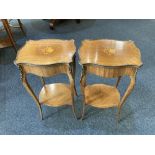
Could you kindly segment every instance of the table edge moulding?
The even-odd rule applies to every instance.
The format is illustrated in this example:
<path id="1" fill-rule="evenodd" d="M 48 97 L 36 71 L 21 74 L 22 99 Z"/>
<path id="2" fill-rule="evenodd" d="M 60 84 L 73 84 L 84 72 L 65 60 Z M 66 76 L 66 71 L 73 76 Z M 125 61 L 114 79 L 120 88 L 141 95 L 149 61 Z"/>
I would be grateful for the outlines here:
<path id="1" fill-rule="evenodd" d="M 43 120 L 41 104 L 44 104 L 49 106 L 56 107 L 64 105 L 71 105 L 72 107 L 73 113 L 76 118 L 76 115 L 74 103 L 74 95 L 77 95 L 74 78 L 75 78 L 75 54 L 76 50 L 74 42 L 74 40 L 70 40 L 48 39 L 41 39 L 43 40 L 31 41 L 27 41 L 25 45 L 19 50 L 15 61 L 14 62 L 18 67 L 20 71 L 21 75 L 21 79 L 24 86 L 30 95 L 32 96 L 36 103 L 39 109 L 41 117 Z M 37 97 L 29 84 L 27 80 L 27 74 L 33 74 L 39 76 L 42 84 L 43 86 L 39 94 L 39 98 L 37 98 Z M 45 80 L 44 77 L 50 77 L 58 74 L 66 74 L 69 80 L 70 84 L 61 83 L 45 84 Z M 45 50 L 39 51 L 35 51 L 35 47 L 32 47 L 33 48 L 31 53 L 31 48 L 26 49 L 25 46 L 27 46 L 32 43 L 32 46 L 36 43 L 36 45 L 41 47 L 41 43 Z M 61 55 L 62 52 L 64 54 L 66 52 L 70 54 L 62 55 L 67 57 L 64 62 L 62 57 L 61 61 L 57 61 Z M 44 57 L 42 53 L 41 52 L 45 53 L 45 62 L 42 57 Z M 41 58 L 42 62 L 39 63 L 39 59 L 38 54 Z M 70 46 L 72 48 L 65 47 L 66 44 Z M 57 50 L 55 51 L 55 49 L 62 49 L 61 51 Z M 36 62 L 35 56 L 38 58 Z M 54 62 L 51 58 L 55 58 Z M 48 63 L 46 63 L 47 58 L 48 59 Z M 30 57 L 31 61 L 29 61 L 28 57 L 29 59 Z M 54 46 L 54 50 L 52 49 Z M 53 53 L 55 52 L 55 56 Z M 39 47 L 38 50 L 40 49 Z M 65 49 L 64 53 L 63 52 Z"/>
<path id="2" fill-rule="evenodd" d="M 98 108 L 105 108 L 116 107 L 118 108 L 117 119 L 118 120 L 120 120 L 120 115 L 121 109 L 125 101 L 130 94 L 133 89 L 135 84 L 136 78 L 137 69 L 141 66 L 142 66 L 141 55 L 140 51 L 136 46 L 133 41 L 121 41 L 104 39 L 101 39 L 97 40 L 84 40 L 78 52 L 79 54 L 79 62 L 82 67 L 81 79 L 80 80 L 81 89 L 83 96 L 83 104 L 82 119 L 84 118 L 85 108 L 86 105 L 90 105 L 95 107 Z M 88 74 L 93 74 L 101 77 L 108 78 L 117 78 L 117 81 L 115 86 L 111 86 L 106 84 L 95 84 L 87 85 L 86 79 L 87 75 Z M 123 96 L 121 97 L 119 90 L 117 88 L 122 76 L 129 76 L 130 80 L 130 82 Z"/>

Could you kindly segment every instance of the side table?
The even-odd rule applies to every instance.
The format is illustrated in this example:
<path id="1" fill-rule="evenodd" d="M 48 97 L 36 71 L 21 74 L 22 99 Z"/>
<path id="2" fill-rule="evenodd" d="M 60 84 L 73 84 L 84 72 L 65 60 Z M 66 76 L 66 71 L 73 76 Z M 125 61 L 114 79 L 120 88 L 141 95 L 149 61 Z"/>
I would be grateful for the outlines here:
<path id="1" fill-rule="evenodd" d="M 21 75 L 21 79 L 24 86 L 30 95 L 32 96 L 38 107 L 40 112 L 41 118 L 43 118 L 42 113 L 41 105 L 45 104 L 46 105 L 56 107 L 64 105 L 71 105 L 75 118 L 76 116 L 74 102 L 74 95 L 76 95 L 76 91 L 74 82 L 75 72 L 75 55 L 76 49 L 74 44 L 74 40 L 70 40 L 48 39 L 43 39 L 45 40 L 41 40 L 35 41 L 33 40 L 27 41 L 25 45 L 18 51 L 17 56 L 15 62 L 15 64 L 19 67 Z M 27 80 L 27 74 L 33 74 L 39 76 L 41 80 L 43 87 L 40 92 L 39 97 L 38 99 L 30 86 Z M 45 84 L 44 76 L 45 77 L 50 77 L 58 74 L 65 74 L 68 76 L 70 84 L 59 83 L 49 84 Z"/>
<path id="2" fill-rule="evenodd" d="M 142 64 L 140 51 L 136 46 L 133 41 L 128 41 L 106 40 L 84 40 L 79 50 L 80 63 L 82 66 L 81 84 L 81 88 L 83 95 L 84 99 L 83 106 L 82 118 L 83 120 L 85 109 L 85 105 L 88 105 L 99 108 L 104 108 L 117 107 L 118 109 L 118 120 L 120 119 L 120 115 L 121 109 L 125 101 L 130 94 L 134 87 L 136 78 L 136 74 L 138 69 Z M 86 80 L 86 75 L 88 74 L 93 74 L 106 78 L 118 78 L 118 79 L 115 86 L 112 86 L 104 84 L 97 84 L 87 85 Z M 129 76 L 130 78 L 130 83 L 124 94 L 122 98 L 121 99 L 120 94 L 117 88 L 118 85 L 122 76 Z"/>

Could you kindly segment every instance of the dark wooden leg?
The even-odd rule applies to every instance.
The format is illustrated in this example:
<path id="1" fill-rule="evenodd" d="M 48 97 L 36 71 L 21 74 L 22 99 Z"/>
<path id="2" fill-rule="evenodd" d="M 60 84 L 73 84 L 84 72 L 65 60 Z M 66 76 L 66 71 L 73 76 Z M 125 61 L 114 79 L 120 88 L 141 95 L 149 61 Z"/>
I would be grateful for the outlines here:
<path id="1" fill-rule="evenodd" d="M 20 20 L 21 19 L 17 19 L 18 23 L 23 34 L 26 36 L 26 34 L 24 30 L 23 25 Z"/>
<path id="2" fill-rule="evenodd" d="M 74 82 L 72 74 L 72 70 L 70 66 L 68 66 L 68 70 L 67 73 L 70 83 L 71 92 L 72 100 L 72 110 L 75 118 L 78 119 L 76 115 L 76 112 L 74 100 Z"/>
<path id="3" fill-rule="evenodd" d="M 7 19 L 3 19 L 2 22 L 7 33 L 9 37 L 11 43 L 15 50 L 16 52 L 17 50 L 13 36 L 13 35 L 8 22 Z"/>
<path id="4" fill-rule="evenodd" d="M 119 76 L 116 83 L 116 88 L 117 88 L 119 83 L 121 79 L 121 76 Z"/>
<path id="5" fill-rule="evenodd" d="M 83 107 L 81 116 L 81 120 L 83 120 L 85 112 L 85 96 L 84 91 L 86 84 L 86 73 L 84 68 L 82 68 L 82 72 L 80 82 L 81 90 L 83 97 Z"/>
<path id="6" fill-rule="evenodd" d="M 50 29 L 54 30 L 55 28 L 56 22 L 57 20 L 56 19 L 51 19 L 50 22 L 49 26 L 50 24 Z"/>
<path id="7" fill-rule="evenodd" d="M 76 67 L 76 58 L 75 54 L 73 58 L 72 69 L 72 74 L 74 81 L 74 93 L 77 97 L 78 96 L 75 85 L 75 81 Z"/>

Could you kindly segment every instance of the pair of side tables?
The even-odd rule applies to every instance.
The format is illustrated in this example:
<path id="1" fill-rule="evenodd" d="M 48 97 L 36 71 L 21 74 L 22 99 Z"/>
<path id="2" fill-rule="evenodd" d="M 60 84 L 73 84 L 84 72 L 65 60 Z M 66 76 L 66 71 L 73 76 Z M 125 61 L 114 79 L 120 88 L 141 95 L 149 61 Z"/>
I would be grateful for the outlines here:
<path id="1" fill-rule="evenodd" d="M 82 120 L 84 118 L 85 106 L 88 105 L 98 108 L 107 108 L 114 107 L 118 108 L 117 117 L 119 121 L 120 116 L 120 112 L 123 105 L 125 101 L 133 89 L 135 84 L 136 77 L 136 73 L 138 69 L 142 64 L 140 50 L 136 46 L 133 41 L 127 41 L 107 40 L 101 39 L 103 40 L 84 40 L 79 50 L 80 63 L 82 67 L 81 79 L 80 80 L 81 89 L 83 96 L 83 106 L 81 118 Z M 18 51 L 15 63 L 19 68 L 21 75 L 21 79 L 24 86 L 28 92 L 34 99 L 39 109 L 42 120 L 43 118 L 41 105 L 45 104 L 46 105 L 56 107 L 66 105 L 72 106 L 73 113 L 76 119 L 76 110 L 74 102 L 74 99 L 77 94 L 75 86 L 75 73 L 76 65 L 75 58 L 76 48 L 73 40 L 45 39 L 43 40 L 33 40 L 27 41 L 25 45 Z M 117 78 L 116 86 L 112 86 L 104 84 L 97 84 L 87 85 L 86 80 L 87 74 L 94 74 L 106 78 Z M 39 97 L 37 97 L 32 89 L 29 84 L 26 78 L 27 74 L 33 74 L 39 76 L 43 86 L 40 92 Z M 45 84 L 44 78 L 53 76 L 58 74 L 67 74 L 70 84 L 60 83 L 49 84 Z M 130 82 L 123 96 L 121 97 L 118 89 L 117 88 L 122 76 L 130 76 Z"/>

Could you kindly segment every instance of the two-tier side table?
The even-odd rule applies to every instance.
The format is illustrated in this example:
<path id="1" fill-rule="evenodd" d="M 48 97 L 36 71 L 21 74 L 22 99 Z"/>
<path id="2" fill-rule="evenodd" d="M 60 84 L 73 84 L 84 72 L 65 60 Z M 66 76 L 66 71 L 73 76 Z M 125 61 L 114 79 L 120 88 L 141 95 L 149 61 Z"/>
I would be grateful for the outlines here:
<path id="1" fill-rule="evenodd" d="M 48 39 L 42 39 L 44 40 L 39 40 L 35 41 L 33 40 L 27 41 L 25 45 L 18 51 L 15 63 L 19 68 L 21 73 L 21 79 L 24 86 L 30 95 L 32 96 L 38 107 L 41 115 L 41 118 L 43 118 L 41 105 L 44 104 L 50 106 L 56 107 L 64 105 L 71 105 L 75 116 L 76 117 L 74 102 L 74 95 L 76 95 L 76 91 L 74 82 L 75 72 L 75 54 L 76 50 L 74 42 L 74 40 L 68 40 Z M 30 86 L 27 80 L 27 74 L 33 74 L 39 76 L 41 80 L 43 86 L 41 90 L 38 98 Z M 45 77 L 50 77 L 59 74 L 66 74 L 68 77 L 70 84 L 61 83 L 45 84 L 44 76 Z"/>
<path id="2" fill-rule="evenodd" d="M 84 117 L 85 107 L 85 105 L 88 105 L 99 108 L 104 108 L 117 107 L 118 109 L 118 121 L 120 117 L 120 112 L 123 105 L 125 101 L 133 89 L 135 84 L 136 76 L 137 69 L 142 65 L 140 50 L 137 48 L 133 41 L 127 41 L 105 40 L 84 40 L 79 50 L 80 63 L 82 66 L 81 85 L 81 89 L 83 94 L 84 100 L 83 107 L 82 118 Z M 118 79 L 115 86 L 113 86 L 105 84 L 97 84 L 87 85 L 86 80 L 86 75 L 88 74 L 93 74 L 106 78 L 118 78 Z M 117 87 L 122 76 L 129 76 L 130 78 L 130 83 L 124 94 L 121 99 L 119 91 Z"/>

